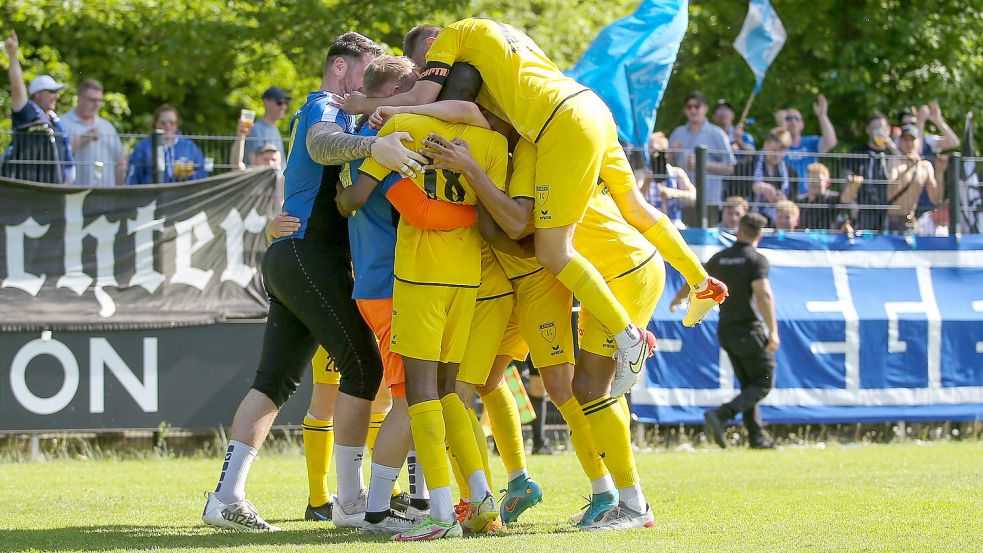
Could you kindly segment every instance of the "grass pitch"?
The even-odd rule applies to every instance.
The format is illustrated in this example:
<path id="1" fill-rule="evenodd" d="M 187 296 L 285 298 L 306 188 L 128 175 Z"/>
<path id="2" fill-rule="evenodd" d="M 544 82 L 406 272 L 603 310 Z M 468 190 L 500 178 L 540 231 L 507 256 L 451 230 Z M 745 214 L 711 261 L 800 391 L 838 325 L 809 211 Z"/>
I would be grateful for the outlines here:
<path id="1" fill-rule="evenodd" d="M 428 544 L 398 545 L 302 520 L 307 488 L 304 461 L 300 455 L 260 455 L 252 470 L 247 492 L 263 516 L 285 528 L 277 534 L 248 534 L 211 530 L 200 523 L 204 491 L 213 488 L 221 464 L 218 459 L 165 459 L 122 461 L 55 461 L 38 464 L 0 463 L 0 551 L 267 551 L 528 551 L 564 553 L 572 551 L 642 552 L 655 551 L 983 551 L 983 442 L 969 442 L 789 449 L 781 451 L 705 450 L 637 455 L 639 467 L 658 527 L 630 532 L 582 533 L 567 528 L 565 519 L 580 508 L 589 489 L 573 454 L 529 458 L 532 475 L 544 486 L 546 501 L 524 515 L 521 523 L 496 536 L 450 540 Z M 496 485 L 504 482 L 500 461 L 494 458 Z"/>

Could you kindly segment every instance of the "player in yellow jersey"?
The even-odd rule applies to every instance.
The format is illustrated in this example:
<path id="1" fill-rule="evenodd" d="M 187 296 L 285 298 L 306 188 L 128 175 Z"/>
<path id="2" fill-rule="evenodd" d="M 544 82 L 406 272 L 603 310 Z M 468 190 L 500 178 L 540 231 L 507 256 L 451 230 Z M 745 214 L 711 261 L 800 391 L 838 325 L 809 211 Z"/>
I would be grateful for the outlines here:
<path id="1" fill-rule="evenodd" d="M 708 276 L 673 225 L 639 195 L 630 193 L 636 188 L 633 174 L 619 142 L 613 118 L 603 102 L 590 90 L 564 75 L 529 37 L 509 25 L 492 20 L 471 18 L 458 21 L 441 30 L 428 50 L 426 68 L 414 90 L 385 99 L 368 99 L 357 93 L 349 94 L 343 107 L 348 111 L 367 113 L 382 105 L 416 105 L 434 102 L 452 64 L 463 61 L 475 65 L 485 82 L 477 101 L 494 114 L 509 121 L 522 137 L 537 146 L 536 181 L 534 195 L 536 256 L 546 269 L 557 276 L 614 335 L 619 386 L 628 389 L 654 346 L 654 335 L 634 324 L 629 312 L 615 297 L 599 271 L 574 246 L 573 236 L 600 179 L 607 183 L 613 198 L 626 220 L 666 254 L 668 259 L 679 258 L 683 275 L 692 288 L 690 311 L 684 323 L 694 324 L 726 296 L 726 287 Z"/>
<path id="2" fill-rule="evenodd" d="M 630 444 L 627 414 L 623 404 L 610 391 L 615 365 L 610 353 L 615 347 L 615 338 L 588 308 L 580 317 L 581 352 L 573 377 L 572 388 L 578 404 L 587 421 L 593 440 L 613 478 L 621 502 L 601 514 L 592 504 L 582 519 L 582 528 L 595 530 L 648 527 L 654 524 L 652 513 L 642 494 Z M 595 185 L 594 194 L 574 237 L 575 246 L 603 271 L 601 276 L 627 309 L 634 325 L 646 326 L 664 286 L 664 267 L 656 249 L 623 217 L 606 184 Z M 521 214 L 529 212 L 529 201 L 521 198 L 532 193 L 534 181 L 522 172 L 522 156 L 534 152 L 534 147 L 520 145 L 513 156 L 514 169 L 510 185 L 510 199 L 486 186 L 475 187 L 480 199 L 496 221 L 506 223 L 506 232 L 513 237 L 521 236 Z M 434 166 L 456 169 L 476 183 L 482 182 L 471 175 L 475 165 L 469 161 L 468 145 L 461 140 L 451 141 L 431 136 L 424 144 L 435 161 Z"/>
<path id="3" fill-rule="evenodd" d="M 571 292 L 524 251 L 514 246 L 497 225 L 483 225 L 482 233 L 497 245 L 514 251 L 518 256 L 495 251 L 516 296 L 516 314 L 521 335 L 529 345 L 534 364 L 540 367 L 546 389 L 559 408 L 571 431 L 571 440 L 585 474 L 591 482 L 592 491 L 590 505 L 578 519 L 580 526 L 589 526 L 604 513 L 618 504 L 614 484 L 594 442 L 587 418 L 573 394 L 572 385 L 574 365 L 570 312 L 572 300 Z M 532 188 L 535 177 L 536 151 L 534 146 L 516 135 L 510 141 L 516 140 L 512 157 L 512 168 L 508 185 L 511 201 L 500 202 L 505 196 L 486 186 L 482 188 L 492 194 L 487 205 L 493 208 L 500 223 L 515 237 L 525 233 L 533 210 Z M 369 121 L 378 125 L 396 113 L 419 113 L 480 126 L 490 126 L 492 120 L 501 125 L 501 120 L 470 102 L 438 102 L 420 106 L 378 108 Z M 453 148 L 438 137 L 434 137 L 431 150 L 436 165 L 471 175 L 471 182 L 484 183 L 465 144 L 455 144 Z M 502 507 L 502 520 L 509 522 L 539 499 L 539 490 L 525 484 L 526 475 L 515 474 L 509 485 Z M 503 342 L 502 354 L 507 353 L 512 340 L 509 334 L 499 341 L 501 334 L 483 333 L 482 349 Z M 486 385 L 478 388 L 484 402 L 495 399 L 485 396 L 496 384 L 494 369 Z M 496 439 L 508 440 L 512 433 L 504 428 L 499 433 L 493 428 Z M 496 369 L 508 360 L 501 355 L 494 360 Z M 478 335 L 473 327 L 472 336 Z"/>
<path id="4" fill-rule="evenodd" d="M 461 529 L 454 516 L 450 493 L 449 469 L 444 448 L 445 439 L 462 465 L 478 468 L 467 471 L 472 493 L 472 511 L 465 523 L 471 531 L 483 531 L 497 522 L 498 514 L 484 472 L 479 452 L 464 404 L 454 392 L 453 383 L 466 346 L 481 275 L 481 238 L 477 228 L 473 227 L 444 231 L 418 229 L 401 220 L 397 232 L 391 350 L 403 356 L 406 370 L 406 388 L 413 438 L 431 495 L 431 514 L 412 531 L 396 535 L 396 540 L 420 540 L 460 535 Z M 396 132 L 407 132 L 418 145 L 432 132 L 462 138 L 473 144 L 474 155 L 495 186 L 504 189 L 508 160 L 508 149 L 505 137 L 492 131 L 463 124 L 451 124 L 425 116 L 399 115 L 390 119 L 379 132 L 380 137 Z M 477 199 L 468 179 L 449 171 L 430 170 L 413 181 L 431 197 L 462 205 L 476 205 Z M 363 164 L 359 179 L 383 180 L 390 171 L 370 159 Z"/>

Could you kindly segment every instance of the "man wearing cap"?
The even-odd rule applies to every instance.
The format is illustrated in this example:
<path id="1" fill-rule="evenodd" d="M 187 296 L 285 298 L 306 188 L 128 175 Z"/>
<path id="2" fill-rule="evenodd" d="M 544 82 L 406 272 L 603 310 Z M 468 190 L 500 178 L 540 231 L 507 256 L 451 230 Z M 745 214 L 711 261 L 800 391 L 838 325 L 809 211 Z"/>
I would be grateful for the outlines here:
<path id="1" fill-rule="evenodd" d="M 902 128 L 898 146 L 900 151 L 905 157 L 902 163 L 893 166 L 890 172 L 888 190 L 889 204 L 898 208 L 887 212 L 887 230 L 901 232 L 914 227 L 918 201 L 924 190 L 932 204 L 938 204 L 942 199 L 942 189 L 937 182 L 934 169 L 930 162 L 922 158 L 920 153 L 922 149 L 920 132 L 915 124 L 905 124 Z"/>
<path id="2" fill-rule="evenodd" d="M 19 44 L 16 33 L 12 32 L 4 43 L 9 60 L 8 73 L 11 89 L 12 128 L 15 132 L 14 143 L 4 157 L 9 161 L 37 161 L 37 164 L 8 164 L 12 169 L 4 168 L 4 174 L 27 180 L 60 184 L 75 184 L 75 169 L 69 139 L 54 109 L 65 85 L 57 82 L 49 75 L 39 75 L 25 88 L 22 69 L 18 58 Z M 46 129 L 49 133 L 37 133 Z"/>
<path id="3" fill-rule="evenodd" d="M 743 152 L 755 152 L 756 146 L 753 136 L 745 131 L 744 122 L 734 125 L 735 111 L 732 105 L 725 99 L 720 99 L 715 106 L 712 115 L 713 122 L 721 128 L 727 135 L 735 154 L 739 155 Z"/>
<path id="4" fill-rule="evenodd" d="M 264 93 L 262 97 L 265 110 L 263 117 L 256 121 L 248 135 L 246 143 L 246 158 L 249 165 L 258 165 L 256 158 L 260 148 L 268 144 L 274 144 L 283 158 L 285 154 L 281 135 L 276 123 L 285 117 L 290 98 L 281 88 L 272 85 Z"/>
<path id="5" fill-rule="evenodd" d="M 702 145 L 708 147 L 707 160 L 707 175 L 704 193 L 709 205 L 719 205 L 723 197 L 723 184 L 721 175 L 733 175 L 736 159 L 731 148 L 730 141 L 723 130 L 707 120 L 708 105 L 705 96 L 699 92 L 692 92 L 687 97 L 685 103 L 685 111 L 688 123 L 675 128 L 669 139 L 672 151 L 671 158 L 673 164 L 684 168 L 690 178 L 696 185 L 701 186 L 696 181 L 695 148 Z"/>

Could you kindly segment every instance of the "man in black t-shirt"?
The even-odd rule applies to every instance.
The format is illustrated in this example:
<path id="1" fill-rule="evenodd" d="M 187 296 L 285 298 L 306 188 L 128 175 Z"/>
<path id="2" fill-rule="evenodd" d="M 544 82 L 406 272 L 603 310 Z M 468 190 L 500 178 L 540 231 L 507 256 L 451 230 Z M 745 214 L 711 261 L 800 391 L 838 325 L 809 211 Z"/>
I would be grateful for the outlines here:
<path id="1" fill-rule="evenodd" d="M 707 272 L 725 283 L 731 292 L 728 300 L 721 305 L 718 327 L 718 339 L 731 361 L 735 374 L 741 385 L 741 392 L 728 403 L 705 413 L 707 432 L 720 447 L 726 447 L 724 425 L 738 413 L 742 413 L 751 448 L 771 449 L 775 445 L 762 426 L 758 405 L 772 389 L 776 364 L 774 353 L 780 345 L 772 291 L 768 278 L 769 262 L 756 248 L 761 236 L 761 230 L 768 223 L 762 215 L 753 213 L 742 217 L 738 229 L 737 240 L 732 246 L 717 253 L 706 263 Z M 689 291 L 684 287 L 673 301 L 670 308 L 673 312 Z"/>

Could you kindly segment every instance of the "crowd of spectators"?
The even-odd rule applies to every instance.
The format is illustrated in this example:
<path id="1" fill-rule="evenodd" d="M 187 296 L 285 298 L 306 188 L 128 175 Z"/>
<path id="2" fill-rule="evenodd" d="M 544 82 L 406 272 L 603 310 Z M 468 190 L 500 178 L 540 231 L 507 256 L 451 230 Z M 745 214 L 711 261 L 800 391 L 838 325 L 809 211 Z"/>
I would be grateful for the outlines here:
<path id="1" fill-rule="evenodd" d="M 703 93 L 691 92 L 684 103 L 685 124 L 674 128 L 667 139 L 663 132 L 653 132 L 648 145 L 649 163 L 635 170 L 647 200 L 665 212 L 680 229 L 694 212 L 698 187 L 722 228 L 733 229 L 741 216 L 749 212 L 761 213 L 775 229 L 803 229 L 852 232 L 856 230 L 943 233 L 948 226 L 948 213 L 940 214 L 948 151 L 960 148 L 960 139 L 947 123 L 937 101 L 899 111 L 894 125 L 883 113 L 871 114 L 866 123 L 867 141 L 850 149 L 848 154 L 828 155 L 838 144 L 836 129 L 829 117 L 827 99 L 820 93 L 811 107 L 820 134 L 804 134 L 807 125 L 800 110 L 792 105 L 774 112 L 776 125 L 758 143 L 728 100 L 718 100 L 712 109 Z M 98 115 L 103 105 L 103 85 L 91 78 L 78 83 L 75 107 L 59 116 L 54 110 L 65 86 L 49 75 L 39 75 L 26 86 L 18 58 L 19 44 L 15 33 L 4 41 L 9 67 L 13 135 L 7 150 L 0 153 L 2 175 L 36 182 L 103 187 L 180 182 L 209 176 L 215 161 L 180 131 L 181 119 L 177 109 L 164 103 L 154 113 L 152 130 L 162 131 L 163 174 L 154 171 L 154 142 L 147 134 L 128 151 L 112 123 Z M 274 85 L 261 96 L 265 111 L 260 119 L 245 109 L 227 151 L 229 169 L 266 165 L 277 169 L 277 199 L 282 202 L 282 179 L 286 156 L 279 125 L 286 115 L 291 97 Z M 696 148 L 707 147 L 703 183 L 698 182 Z M 939 134 L 926 134 L 926 124 L 931 123 Z"/>
<path id="2" fill-rule="evenodd" d="M 741 215 L 752 211 L 766 217 L 770 226 L 779 230 L 872 231 L 942 234 L 948 226 L 948 216 L 943 201 L 947 152 L 961 147 L 960 139 L 946 122 L 937 101 L 900 111 L 894 124 L 882 113 L 873 113 L 866 122 L 866 142 L 849 149 L 847 154 L 831 154 L 838 141 L 826 98 L 820 93 L 811 107 L 820 134 L 805 135 L 806 123 L 800 110 L 791 106 L 774 112 L 776 126 L 767 132 L 760 145 L 737 118 L 733 105 L 721 98 L 715 105 L 708 120 L 709 103 L 701 92 L 688 94 L 684 107 L 687 123 L 674 129 L 668 139 L 668 149 L 663 132 L 654 132 L 648 146 L 649 163 L 635 172 L 650 202 L 669 213 L 680 228 L 687 217 L 684 209 L 695 204 L 696 188 L 703 185 L 702 193 L 711 212 L 719 217 L 719 228 L 734 229 Z M 696 147 L 706 147 L 705 176 L 701 184 L 696 177 Z M 927 123 L 934 125 L 939 134 L 926 134 Z"/>
<path id="3" fill-rule="evenodd" d="M 10 143 L 0 154 L 0 172 L 3 176 L 42 183 L 99 187 L 180 182 L 208 177 L 214 170 L 214 159 L 205 156 L 197 143 L 182 133 L 180 113 L 174 106 L 163 104 L 154 111 L 151 129 L 128 151 L 113 124 L 99 115 L 104 103 L 104 90 L 101 83 L 89 77 L 78 83 L 75 107 L 59 116 L 55 109 L 65 86 L 49 75 L 39 75 L 26 85 L 19 59 L 19 41 L 13 33 L 3 41 L 9 64 L 8 71 L 12 112 L 12 131 Z M 240 121 L 238 137 L 230 143 L 230 168 L 244 169 L 249 165 L 273 166 L 278 172 L 278 192 L 282 202 L 282 169 L 285 151 L 278 124 L 285 116 L 291 99 L 282 89 L 273 86 L 262 95 L 265 112 L 263 117 L 253 122 Z M 149 136 L 151 131 L 161 131 L 159 152 L 163 158 L 163 173 L 158 176 L 154 166 L 154 140 Z"/>

